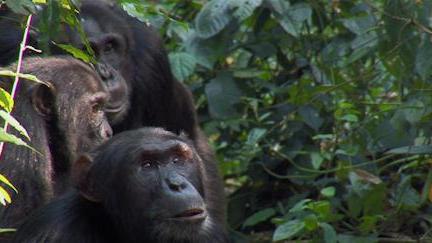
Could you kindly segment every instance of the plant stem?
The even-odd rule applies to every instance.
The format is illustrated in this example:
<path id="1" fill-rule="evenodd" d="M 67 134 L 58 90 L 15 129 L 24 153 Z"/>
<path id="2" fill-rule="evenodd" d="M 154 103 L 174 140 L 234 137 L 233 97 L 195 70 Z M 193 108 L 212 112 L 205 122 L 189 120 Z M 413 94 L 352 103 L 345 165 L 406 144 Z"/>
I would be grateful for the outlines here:
<path id="1" fill-rule="evenodd" d="M 30 25 L 32 19 L 32 15 L 29 15 L 27 19 L 26 27 L 23 36 L 22 41 L 20 45 L 18 60 L 17 66 L 15 74 L 16 74 L 15 77 L 12 89 L 11 94 L 12 99 L 14 99 L 16 94 L 19 80 L 18 74 L 20 73 L 21 69 L 22 61 L 24 53 L 27 47 L 27 45 L 26 45 L 29 33 Z M 0 157 L 1 155 L 3 150 L 4 144 L 4 142 L 0 142 Z M 6 120 L 3 129 L 6 132 L 8 128 L 9 124 Z"/>

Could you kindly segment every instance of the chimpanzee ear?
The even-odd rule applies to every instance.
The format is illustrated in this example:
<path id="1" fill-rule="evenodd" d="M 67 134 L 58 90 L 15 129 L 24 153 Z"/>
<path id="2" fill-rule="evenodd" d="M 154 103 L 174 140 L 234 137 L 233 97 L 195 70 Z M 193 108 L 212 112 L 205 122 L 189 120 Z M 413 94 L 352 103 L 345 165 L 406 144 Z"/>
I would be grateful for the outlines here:
<path id="1" fill-rule="evenodd" d="M 49 117 L 52 115 L 53 111 L 54 97 L 53 88 L 43 84 L 39 85 L 37 85 L 33 90 L 31 94 L 31 101 L 34 108 L 40 116 Z"/>
<path id="2" fill-rule="evenodd" d="M 82 196 L 88 200 L 94 202 L 101 202 L 101 197 L 99 194 L 94 182 L 89 175 L 89 173 L 93 160 L 92 156 L 88 154 L 84 154 L 79 157 L 72 165 L 71 176 L 72 181 L 79 191 Z"/>

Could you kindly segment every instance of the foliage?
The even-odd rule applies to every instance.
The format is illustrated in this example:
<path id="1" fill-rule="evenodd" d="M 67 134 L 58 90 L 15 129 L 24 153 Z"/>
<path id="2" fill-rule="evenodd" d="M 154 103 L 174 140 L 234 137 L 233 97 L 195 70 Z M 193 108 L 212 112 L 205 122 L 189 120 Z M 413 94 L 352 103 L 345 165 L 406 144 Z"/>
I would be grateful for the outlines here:
<path id="1" fill-rule="evenodd" d="M 164 0 L 156 1 L 118 0 L 119 4 L 130 14 L 159 28 L 164 37 L 175 76 L 189 85 L 194 93 L 202 124 L 214 147 L 224 175 L 229 196 L 229 222 L 238 241 L 245 241 L 245 235 L 263 234 L 266 240 L 306 239 L 318 242 L 376 242 L 392 238 L 407 242 L 414 240 L 431 240 L 432 210 L 431 128 L 432 106 L 432 65 L 428 60 L 432 53 L 432 2 L 420 0 L 364 0 L 342 1 L 294 0 L 193 0 L 186 1 Z"/>
<path id="2" fill-rule="evenodd" d="M 35 49 L 26 45 L 26 41 L 31 17 L 29 17 L 26 26 L 25 24 L 26 29 L 21 46 L 19 58 L 16 70 L 12 71 L 10 70 L 0 70 L 0 77 L 12 77 L 14 78 L 11 91 L 7 91 L 0 87 L 0 120 L 3 127 L 0 130 L 0 157 L 3 150 L 4 143 L 6 142 L 14 144 L 18 146 L 24 146 L 37 152 L 35 150 L 19 137 L 7 131 L 9 126 L 10 126 L 16 130 L 19 134 L 27 140 L 31 140 L 24 127 L 11 115 L 14 105 L 14 98 L 17 88 L 19 78 L 23 78 L 34 82 L 38 82 L 46 85 L 47 84 L 33 75 L 25 74 L 20 73 L 20 62 L 26 48 Z M 4 4 L 17 13 L 25 14 L 29 14 L 35 10 L 34 4 L 30 0 L 16 1 L 7 1 L 0 1 L 0 8 Z M 5 190 L 5 186 L 18 193 L 18 191 L 6 177 L 0 174 L 0 198 L 0 203 L 4 206 L 12 201 L 10 194 Z M 0 232 L 7 232 L 13 229 L 0 229 Z"/>

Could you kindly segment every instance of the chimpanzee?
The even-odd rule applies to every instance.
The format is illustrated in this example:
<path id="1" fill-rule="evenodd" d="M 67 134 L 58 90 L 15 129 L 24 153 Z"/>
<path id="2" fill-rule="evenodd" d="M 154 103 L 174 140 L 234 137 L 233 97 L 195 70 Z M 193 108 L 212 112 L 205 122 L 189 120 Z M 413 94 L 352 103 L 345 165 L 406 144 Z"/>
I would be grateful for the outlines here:
<path id="1" fill-rule="evenodd" d="M 175 80 L 171 71 L 169 61 L 161 39 L 154 29 L 130 16 L 115 4 L 100 0 L 83 0 L 79 6 L 81 23 L 93 50 L 99 63 L 110 66 L 119 72 L 126 81 L 128 88 L 127 92 L 121 92 L 111 96 L 119 99 L 107 105 L 112 107 L 106 111 L 109 113 L 122 114 L 123 118 L 110 121 L 115 132 L 137 128 L 144 126 L 159 126 L 178 134 L 184 130 L 193 140 L 198 136 L 199 130 L 191 93 L 183 84 Z M 0 65 L 4 65 L 16 58 L 22 37 L 19 16 L 5 9 L 0 11 L 5 16 L 0 18 Z M 65 25 L 65 30 L 55 39 L 55 43 L 62 43 L 71 44 L 77 47 L 83 47 L 81 36 L 74 30 Z M 30 39 L 30 44 L 39 47 L 39 37 L 37 32 L 31 30 Z M 63 54 L 61 49 L 55 45 L 51 45 L 51 54 Z M 37 27 L 38 17 L 37 14 L 34 19 L 33 27 Z M 127 99 L 122 99 L 121 95 L 126 96 Z"/>
<path id="2" fill-rule="evenodd" d="M 18 189 L 18 194 L 11 192 L 13 203 L 5 207 L 0 207 L 0 227 L 14 227 L 31 212 L 54 196 L 63 193 L 68 186 L 71 161 L 76 160 L 78 154 L 91 150 L 112 136 L 112 130 L 105 115 L 104 108 L 109 98 L 109 94 L 95 70 L 83 63 L 70 57 L 52 57 L 48 58 L 28 58 L 23 61 L 21 72 L 34 75 L 49 84 L 47 85 L 24 79 L 20 79 L 14 107 L 12 114 L 26 129 L 31 139 L 29 143 L 36 151 L 24 147 L 6 143 L 0 158 L 0 173 L 7 177 Z M 12 81 L 1 77 L 0 86 L 10 92 Z M 17 67 L 13 66 L 9 68 L 13 70 Z"/>
<path id="3" fill-rule="evenodd" d="M 194 106 L 192 95 L 187 87 L 174 78 L 170 68 L 170 64 L 162 41 L 156 31 L 151 27 L 131 17 L 116 5 L 98 0 L 83 0 L 80 9 L 80 19 L 92 47 L 100 63 L 108 64 L 121 73 L 129 87 L 130 106 L 123 119 L 119 119 L 119 122 L 112 122 L 114 133 L 144 126 L 158 126 L 177 134 L 184 132 L 192 139 L 204 163 L 204 167 L 210 177 L 210 188 L 213 192 L 209 194 L 212 211 L 215 210 L 220 222 L 224 224 L 225 218 L 224 213 L 225 209 L 223 184 L 218 172 L 216 163 L 206 138 L 199 127 Z M 63 42 L 70 43 L 76 46 L 80 46 L 82 42 L 78 34 L 72 31 L 64 31 Z M 108 115 L 122 111 L 122 107 L 112 105 L 119 108 L 108 111 Z"/>
<path id="4" fill-rule="evenodd" d="M 209 192 L 208 176 L 203 168 L 203 163 L 192 142 L 183 135 L 179 136 L 160 128 L 147 127 L 118 134 L 91 153 L 80 157 L 73 165 L 72 174 L 77 190 L 57 199 L 43 207 L 30 217 L 16 232 L 14 242 L 66 242 L 105 242 L 144 242 L 208 243 L 229 242 L 224 228 L 214 220 L 215 215 L 208 209 L 205 194 Z"/>
<path id="5" fill-rule="evenodd" d="M 223 186 L 213 154 L 208 144 L 207 139 L 199 127 L 195 110 L 192 95 L 188 88 L 173 77 L 168 58 L 161 39 L 155 30 L 151 27 L 130 16 L 115 4 L 99 0 L 83 0 L 79 6 L 81 23 L 99 63 L 105 70 L 112 68 L 120 73 L 121 78 L 111 78 L 105 75 L 103 71 L 99 72 L 103 80 L 114 80 L 113 88 L 108 87 L 111 95 L 106 111 L 115 133 L 145 126 L 158 126 L 178 134 L 184 132 L 192 139 L 204 163 L 205 169 L 211 177 L 211 194 L 214 200 L 210 200 L 213 209 L 217 211 L 221 222 L 225 221 L 224 213 L 225 209 Z M 15 48 L 19 47 L 19 40 L 13 33 L 18 29 L 12 30 L 13 24 L 9 23 L 2 23 L 0 17 L 0 44 L 8 42 L 5 46 L 0 46 L 0 53 L 10 54 L 7 56 L 0 56 L 0 64 L 13 58 L 10 41 L 15 41 Z M 66 26 L 56 43 L 69 43 L 79 48 L 83 45 L 79 34 Z M 37 46 L 37 35 L 32 35 L 31 43 Z M 56 53 L 59 49 L 53 47 L 52 53 Z M 2 21 L 8 21 L 9 18 Z"/>

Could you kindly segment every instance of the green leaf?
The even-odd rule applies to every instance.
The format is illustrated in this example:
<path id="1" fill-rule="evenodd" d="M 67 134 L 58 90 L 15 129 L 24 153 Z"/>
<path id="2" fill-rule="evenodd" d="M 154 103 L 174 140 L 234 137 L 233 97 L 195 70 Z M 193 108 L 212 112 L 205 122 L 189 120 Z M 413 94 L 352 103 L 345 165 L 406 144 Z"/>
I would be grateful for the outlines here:
<path id="1" fill-rule="evenodd" d="M 303 220 L 303 221 L 305 224 L 305 229 L 309 231 L 313 231 L 317 228 L 319 224 L 318 223 L 318 219 L 316 215 L 314 214 L 308 214 Z"/>
<path id="2" fill-rule="evenodd" d="M 7 112 L 11 112 L 14 105 L 14 101 L 11 96 L 7 91 L 0 87 L 0 106 L 6 110 Z"/>
<path id="3" fill-rule="evenodd" d="M 339 119 L 341 120 L 351 122 L 358 122 L 359 119 L 358 118 L 355 114 L 347 114 L 343 116 Z"/>
<path id="4" fill-rule="evenodd" d="M 324 160 L 324 159 L 321 155 L 321 154 L 317 152 L 313 152 L 311 153 L 310 153 L 312 165 L 314 169 L 319 169 L 321 165 Z"/>
<path id="5" fill-rule="evenodd" d="M 273 235 L 273 241 L 278 241 L 292 238 L 293 237 L 300 233 L 305 227 L 305 223 L 302 221 L 295 219 L 278 226 L 275 231 Z"/>
<path id="6" fill-rule="evenodd" d="M 61 44 L 55 44 L 58 46 L 62 49 L 71 54 L 76 58 L 81 60 L 87 63 L 93 63 L 95 62 L 94 58 L 82 50 L 75 47 L 71 45 Z"/>
<path id="7" fill-rule="evenodd" d="M 7 142 L 15 144 L 20 146 L 24 146 L 29 147 L 26 143 L 19 138 L 14 135 L 7 133 L 2 129 L 0 129 L 0 141 L 5 142 Z"/>
<path id="8" fill-rule="evenodd" d="M 324 235 L 324 242 L 327 243 L 336 243 L 337 241 L 337 234 L 335 230 L 330 224 L 324 223 L 320 223 L 320 227 L 323 229 Z"/>
<path id="9" fill-rule="evenodd" d="M 237 18 L 238 21 L 241 21 L 251 16 L 255 9 L 261 5 L 263 0 L 230 0 L 231 6 L 231 8 L 235 10 L 234 11 L 233 16 Z"/>
<path id="10" fill-rule="evenodd" d="M 34 82 L 39 83 L 46 85 L 50 87 L 51 85 L 51 84 L 45 81 L 43 81 L 39 79 L 34 75 L 30 74 L 17 73 L 9 70 L 0 70 L 0 76 L 5 76 L 14 77 L 18 76 L 18 78 L 29 80 Z"/>
<path id="11" fill-rule="evenodd" d="M 322 195 L 328 198 L 334 197 L 336 189 L 335 191 L 335 187 L 331 186 L 329 187 L 323 188 L 320 192 Z"/>
<path id="12" fill-rule="evenodd" d="M 397 148 L 392 149 L 386 152 L 386 154 L 431 154 L 432 152 L 432 145 L 417 145 L 415 146 L 405 146 Z"/>
<path id="13" fill-rule="evenodd" d="M 276 211 L 272 208 L 266 208 L 268 209 L 261 210 L 248 217 L 243 224 L 243 227 L 253 226 L 261 222 L 268 220 L 268 219 L 276 214 Z"/>
<path id="14" fill-rule="evenodd" d="M 406 210 L 414 210 L 420 207 L 421 199 L 421 197 L 419 193 L 415 190 L 411 184 L 412 184 L 412 180 L 413 176 L 409 175 L 402 179 L 396 190 L 395 196 L 395 200 L 397 204 L 397 206 Z"/>
<path id="15" fill-rule="evenodd" d="M 375 18 L 373 16 L 367 15 L 366 16 L 354 17 L 342 20 L 343 25 L 352 32 L 358 35 L 361 35 L 366 33 L 370 33 L 370 29 L 374 27 L 376 24 Z"/>
<path id="16" fill-rule="evenodd" d="M 312 202 L 307 205 L 307 209 L 308 208 L 314 212 L 320 217 L 323 218 L 328 218 L 331 213 L 331 206 L 329 202 L 330 201 L 318 201 L 316 202 Z"/>
<path id="17" fill-rule="evenodd" d="M 239 22 L 245 19 L 251 15 L 257 7 L 262 4 L 262 0 L 212 0 L 205 5 L 198 14 L 195 20 L 195 24 L 198 36 L 204 38 L 208 38 L 214 36 L 222 30 L 234 19 Z"/>
<path id="18" fill-rule="evenodd" d="M 194 72 L 196 65 L 196 60 L 194 56 L 189 54 L 185 52 L 180 52 L 176 53 L 171 53 L 169 54 L 169 58 L 171 66 L 173 73 L 177 80 L 178 80 L 182 81 L 186 79 Z"/>
<path id="19" fill-rule="evenodd" d="M 366 237 L 361 236 L 345 235 L 342 234 L 338 235 L 338 242 L 341 243 L 377 243 L 379 242 L 377 238 L 373 236 L 364 236 Z"/>
<path id="20" fill-rule="evenodd" d="M 0 175 L 0 181 L 4 183 L 14 190 L 17 194 L 18 192 L 18 191 L 13 185 L 6 177 L 1 174 Z"/>
<path id="21" fill-rule="evenodd" d="M 288 10 L 283 13 L 279 22 L 283 29 L 288 33 L 294 36 L 294 37 L 298 37 L 299 36 L 305 21 L 310 20 L 312 14 L 312 10 L 310 6 L 308 4 L 302 3 L 297 3 L 299 4 L 292 5 Z"/>
<path id="22" fill-rule="evenodd" d="M 231 15 L 229 15 L 230 4 L 230 0 L 212 0 L 205 5 L 198 14 L 195 20 L 195 24 L 197 33 L 200 37 L 204 38 L 208 38 L 215 35 L 221 31 L 231 20 Z"/>
<path id="23" fill-rule="evenodd" d="M 311 106 L 302 106 L 301 108 L 300 106 L 299 113 L 301 117 L 302 117 L 306 124 L 315 130 L 317 130 L 320 128 L 324 121 L 320 116 L 318 111 L 314 108 Z"/>
<path id="24" fill-rule="evenodd" d="M 35 12 L 35 7 L 31 0 L 5 0 L 6 4 L 13 12 L 18 13 L 23 15 L 27 15 L 31 14 Z"/>
<path id="25" fill-rule="evenodd" d="M 21 134 L 27 138 L 29 141 L 30 139 L 30 138 L 25 128 L 13 117 L 8 113 L 2 110 L 0 110 L 0 117 L 1 117 Z"/>
<path id="26" fill-rule="evenodd" d="M 206 85 L 205 90 L 208 100 L 209 110 L 212 117 L 217 118 L 226 118 L 237 115 L 236 109 L 232 106 L 239 102 L 242 94 L 241 90 L 238 88 L 232 77 L 229 73 L 220 73 L 216 78 L 212 80 Z"/>
<path id="27" fill-rule="evenodd" d="M 415 68 L 417 72 L 423 79 L 427 79 L 432 73 L 432 61 L 431 63 L 430 58 L 432 55 L 432 42 L 429 37 L 429 35 L 425 35 L 426 38 L 423 38 L 423 40 L 422 44 L 418 47 L 416 55 L 415 66 Z"/>
<path id="28" fill-rule="evenodd" d="M 311 199 L 304 199 L 300 201 L 295 204 L 289 211 L 291 213 L 295 213 L 300 212 L 304 210 L 304 208 L 306 208 L 308 203 L 312 201 Z"/>
<path id="29" fill-rule="evenodd" d="M 246 143 L 248 145 L 255 145 L 263 138 L 267 131 L 267 129 L 257 128 L 253 128 L 249 134 Z"/>

